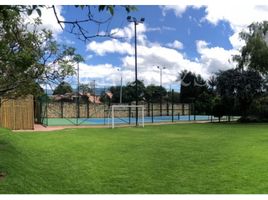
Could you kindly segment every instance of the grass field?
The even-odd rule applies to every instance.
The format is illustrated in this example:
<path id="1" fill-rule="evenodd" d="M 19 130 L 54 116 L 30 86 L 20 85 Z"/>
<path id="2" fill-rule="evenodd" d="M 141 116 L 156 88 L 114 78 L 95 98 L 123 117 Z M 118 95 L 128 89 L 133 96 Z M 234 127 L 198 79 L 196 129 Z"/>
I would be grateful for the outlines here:
<path id="1" fill-rule="evenodd" d="M 249 125 L 231 124 L 180 124 L 176 125 L 149 126 L 142 128 L 94 129 L 68 129 L 60 131 L 36 133 L 13 133 L 4 129 L 0 129 L 0 193 L 83 193 L 90 194 L 95 193 L 99 194 L 116 193 L 141 194 L 146 193 L 155 194 L 193 194 L 214 193 L 218 194 L 225 193 L 239 194 L 260 193 L 268 193 L 268 124 L 253 124 Z"/>

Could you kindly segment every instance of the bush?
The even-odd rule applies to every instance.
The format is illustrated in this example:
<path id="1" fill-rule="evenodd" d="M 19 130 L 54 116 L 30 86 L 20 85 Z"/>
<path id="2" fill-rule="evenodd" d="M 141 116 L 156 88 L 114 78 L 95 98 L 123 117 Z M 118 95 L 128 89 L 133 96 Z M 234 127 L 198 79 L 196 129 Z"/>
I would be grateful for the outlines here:
<path id="1" fill-rule="evenodd" d="M 241 117 L 239 120 L 239 122 L 268 122 L 268 96 L 265 96 L 258 98 L 254 100 L 250 106 L 249 111 L 249 116 L 245 117 Z"/>

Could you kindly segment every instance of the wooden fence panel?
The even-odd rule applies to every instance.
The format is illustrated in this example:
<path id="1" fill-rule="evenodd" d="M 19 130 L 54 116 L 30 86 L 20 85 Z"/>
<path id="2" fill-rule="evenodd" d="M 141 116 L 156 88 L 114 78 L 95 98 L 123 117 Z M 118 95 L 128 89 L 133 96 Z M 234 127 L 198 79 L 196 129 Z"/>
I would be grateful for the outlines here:
<path id="1" fill-rule="evenodd" d="M 34 128 L 34 111 L 33 96 L 26 96 L 28 97 L 16 99 L 2 100 L 0 108 L 0 126 L 14 130 L 33 130 Z"/>

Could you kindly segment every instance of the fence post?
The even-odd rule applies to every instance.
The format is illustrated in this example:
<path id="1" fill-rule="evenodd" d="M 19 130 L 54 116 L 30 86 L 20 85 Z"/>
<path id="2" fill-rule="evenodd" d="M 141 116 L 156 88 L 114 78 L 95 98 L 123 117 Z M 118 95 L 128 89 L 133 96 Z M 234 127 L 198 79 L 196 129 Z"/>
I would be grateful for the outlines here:
<path id="1" fill-rule="evenodd" d="M 86 104 L 87 114 L 87 118 L 89 118 L 89 101 L 87 99 Z"/>
<path id="2" fill-rule="evenodd" d="M 194 119 L 195 122 L 196 118 L 195 107 L 195 103 L 191 104 L 193 105 L 193 109 Z"/>
<path id="3" fill-rule="evenodd" d="M 169 116 L 169 103 L 167 99 L 166 109 L 167 113 L 167 116 Z"/>
<path id="4" fill-rule="evenodd" d="M 46 99 L 45 97 L 46 101 L 45 111 L 46 115 L 46 126 L 48 126 L 48 97 L 46 94 Z"/>
<path id="5" fill-rule="evenodd" d="M 147 115 L 150 116 L 150 102 L 148 100 L 147 107 Z"/>
<path id="6" fill-rule="evenodd" d="M 129 118 L 129 124 L 131 124 L 131 107 L 128 108 L 129 114 L 128 112 Z M 128 104 L 131 105 L 131 103 Z"/>
<path id="7" fill-rule="evenodd" d="M 151 115 L 152 123 L 154 123 L 154 115 L 153 110 L 154 112 L 153 107 L 153 102 L 151 102 L 151 112 L 152 114 Z"/>
<path id="8" fill-rule="evenodd" d="M 188 119 L 190 122 L 191 118 L 190 119 L 191 116 L 191 111 L 192 113 L 191 104 L 188 104 Z"/>
<path id="9" fill-rule="evenodd" d="M 60 103 L 61 107 L 61 118 L 63 118 L 63 111 L 64 103 L 62 99 L 61 100 L 61 105 Z"/>
<path id="10" fill-rule="evenodd" d="M 172 103 L 171 101 L 172 105 L 171 103 L 172 107 L 172 122 L 174 122 L 174 89 L 172 89 L 172 98 L 171 99 Z"/>

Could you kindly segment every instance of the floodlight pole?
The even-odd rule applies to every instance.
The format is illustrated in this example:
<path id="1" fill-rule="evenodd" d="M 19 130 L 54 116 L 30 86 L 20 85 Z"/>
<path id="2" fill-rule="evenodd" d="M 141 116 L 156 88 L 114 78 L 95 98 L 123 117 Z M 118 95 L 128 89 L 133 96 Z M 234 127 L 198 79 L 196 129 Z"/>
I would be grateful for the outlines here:
<path id="1" fill-rule="evenodd" d="M 134 30 L 135 52 L 135 85 L 136 101 L 136 106 L 138 105 L 138 87 L 137 70 L 137 34 L 136 27 L 139 23 L 143 23 L 145 19 L 143 18 L 142 18 L 139 20 L 138 20 L 134 17 L 128 16 L 127 18 L 128 22 L 133 22 L 134 24 Z M 138 108 L 136 107 L 136 126 L 138 126 Z"/>
<path id="2" fill-rule="evenodd" d="M 120 83 L 121 81 L 120 85 L 121 83 L 120 88 L 120 104 L 122 104 L 122 73 L 121 75 L 121 79 Z"/>
<path id="3" fill-rule="evenodd" d="M 80 110 L 79 106 L 80 108 L 79 102 L 80 104 L 79 99 L 80 86 L 79 75 L 79 62 L 77 62 L 77 99 L 76 97 L 77 101 L 77 112 L 76 125 L 78 125 L 78 119 L 80 114 L 79 110 L 80 112 Z"/>
<path id="4" fill-rule="evenodd" d="M 166 68 L 166 67 L 161 66 L 157 66 L 157 67 L 160 71 L 160 91 L 162 87 L 162 70 Z M 160 95 L 160 116 L 162 116 L 162 92 Z"/>
<path id="5" fill-rule="evenodd" d="M 116 70 L 120 71 L 121 80 L 120 81 L 120 102 L 118 103 L 122 104 L 122 71 L 119 69 Z"/>

